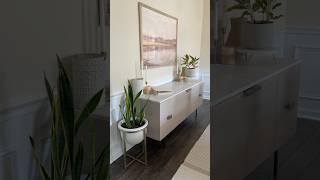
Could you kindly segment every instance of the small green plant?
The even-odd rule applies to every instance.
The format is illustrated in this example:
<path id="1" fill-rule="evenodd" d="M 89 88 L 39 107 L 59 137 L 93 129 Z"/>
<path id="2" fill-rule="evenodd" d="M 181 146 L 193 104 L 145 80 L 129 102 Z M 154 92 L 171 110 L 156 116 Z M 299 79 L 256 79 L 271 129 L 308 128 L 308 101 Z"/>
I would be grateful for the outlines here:
<path id="1" fill-rule="evenodd" d="M 64 180 L 69 177 L 73 180 L 80 180 L 82 175 L 84 174 L 82 170 L 83 165 L 84 153 L 83 143 L 76 143 L 76 141 L 80 127 L 88 118 L 96 108 L 103 94 L 103 89 L 96 93 L 90 100 L 78 117 L 76 117 L 74 110 L 72 88 L 68 76 L 59 57 L 57 56 L 58 61 L 59 73 L 58 79 L 57 94 L 54 93 L 45 75 L 44 78 L 52 113 L 51 130 L 51 162 L 50 171 L 47 171 L 41 163 L 36 153 L 36 145 L 33 138 L 29 137 L 35 159 L 40 169 L 41 176 L 43 180 Z M 108 164 L 109 166 L 107 144 L 106 146 L 97 159 L 94 151 L 93 156 L 93 162 L 91 162 L 91 172 L 87 173 L 86 180 L 108 180 Z M 93 147 L 95 147 L 93 139 Z"/>
<path id="2" fill-rule="evenodd" d="M 235 10 L 239 10 L 243 11 L 241 17 L 247 19 L 249 23 L 262 24 L 266 23 L 270 23 L 273 21 L 271 20 L 276 20 L 282 17 L 284 15 L 275 15 L 274 11 L 283 4 L 277 0 L 253 0 L 255 1 L 247 0 L 234 0 L 236 4 L 228 8 L 227 11 L 230 12 Z M 257 18 L 260 17 L 260 19 Z"/>
<path id="3" fill-rule="evenodd" d="M 198 67 L 199 59 L 201 59 L 195 56 L 194 57 L 190 55 L 186 54 L 183 58 L 182 56 L 182 64 L 181 62 L 182 67 L 184 67 L 190 69 L 194 69 Z"/>
<path id="4" fill-rule="evenodd" d="M 146 102 L 138 111 L 138 108 L 137 101 L 141 95 L 143 91 L 144 90 L 139 91 L 136 95 L 134 94 L 132 86 L 129 80 L 127 89 L 124 85 L 125 97 L 125 106 L 119 105 L 120 107 L 121 114 L 125 122 L 122 125 L 122 127 L 130 129 L 138 128 L 144 125 L 145 121 L 145 111 L 144 111 L 148 102 L 148 99 Z"/>

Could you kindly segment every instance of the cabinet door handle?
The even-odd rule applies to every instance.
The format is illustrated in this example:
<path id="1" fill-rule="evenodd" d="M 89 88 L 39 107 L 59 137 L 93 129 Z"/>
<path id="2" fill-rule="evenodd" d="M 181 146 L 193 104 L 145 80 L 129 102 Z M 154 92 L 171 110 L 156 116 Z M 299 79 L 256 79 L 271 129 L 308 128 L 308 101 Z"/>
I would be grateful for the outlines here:
<path id="1" fill-rule="evenodd" d="M 295 104 L 294 101 L 293 103 L 289 103 L 285 105 L 285 109 L 289 111 L 290 111 L 294 108 Z"/>
<path id="2" fill-rule="evenodd" d="M 261 90 L 263 88 L 259 85 L 254 85 L 256 86 L 251 87 L 244 91 L 243 90 L 243 95 L 246 96 L 250 96 Z"/>
<path id="3" fill-rule="evenodd" d="M 186 92 L 188 93 L 193 89 L 191 88 L 189 89 L 187 89 Z"/>
<path id="4" fill-rule="evenodd" d="M 167 120 L 171 120 L 172 119 L 172 115 L 168 115 L 167 118 Z"/>

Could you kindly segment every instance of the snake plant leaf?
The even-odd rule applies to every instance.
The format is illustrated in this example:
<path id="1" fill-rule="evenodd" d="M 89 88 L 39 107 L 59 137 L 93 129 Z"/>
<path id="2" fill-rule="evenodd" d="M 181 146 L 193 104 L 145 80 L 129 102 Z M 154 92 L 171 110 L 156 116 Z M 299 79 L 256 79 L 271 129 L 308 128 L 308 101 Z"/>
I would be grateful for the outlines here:
<path id="1" fill-rule="evenodd" d="M 55 174 L 54 175 L 57 179 L 61 179 L 60 157 L 58 144 L 57 139 L 57 134 L 55 133 L 54 132 L 51 136 L 51 144 L 52 150 L 51 154 L 52 162 L 53 166 L 51 166 L 52 170 L 51 168 L 51 173 Z"/>
<path id="2" fill-rule="evenodd" d="M 74 113 L 73 98 L 71 85 L 68 77 L 64 67 L 59 57 L 60 56 L 57 56 L 59 68 L 59 83 L 58 81 L 59 97 L 60 103 L 61 113 L 63 120 L 63 128 L 65 137 L 67 144 L 66 144 L 68 148 L 68 153 L 70 157 L 70 165 L 73 172 L 74 164 L 73 160 L 74 154 L 73 156 L 74 146 L 73 148 L 74 142 Z"/>
<path id="3" fill-rule="evenodd" d="M 106 151 L 107 153 L 107 147 L 103 148 L 103 149 L 98 157 L 98 158 L 94 164 L 95 168 L 96 166 L 97 172 L 95 177 L 93 178 L 99 180 L 101 179 L 102 180 L 107 180 L 108 178 L 108 164 L 109 166 L 107 158 L 108 153 L 107 155 Z"/>
<path id="4" fill-rule="evenodd" d="M 133 103 L 137 102 L 136 101 L 141 95 L 143 91 L 144 90 L 142 90 L 138 92 L 135 98 Z"/>
<path id="5" fill-rule="evenodd" d="M 43 180 L 50 180 L 50 176 L 49 178 L 48 174 L 43 166 L 40 162 L 39 158 L 36 153 L 35 150 L 35 146 L 33 138 L 30 135 L 29 140 L 32 147 L 32 151 L 35 159 L 40 169 L 40 172 Z"/>
<path id="6" fill-rule="evenodd" d="M 75 177 L 74 177 L 75 179 L 73 180 L 80 180 L 81 176 L 83 161 L 83 156 L 84 154 L 83 147 L 82 143 L 79 143 L 78 150 L 76 154 L 75 165 L 75 172 L 74 170 Z"/>
<path id="7" fill-rule="evenodd" d="M 68 151 L 66 147 L 65 147 L 63 152 L 61 166 L 62 177 L 65 177 L 67 173 L 69 160 Z"/>
<path id="8" fill-rule="evenodd" d="M 76 123 L 75 132 L 77 134 L 83 122 L 89 117 L 91 113 L 95 110 L 99 103 L 103 94 L 104 90 L 102 89 L 91 98 L 88 103 L 84 108 L 80 114 L 80 115 Z"/>
<path id="9" fill-rule="evenodd" d="M 54 105 L 53 91 L 49 82 L 47 78 L 45 72 L 44 75 L 44 79 L 47 93 L 50 103 L 51 107 L 55 106 Z"/>

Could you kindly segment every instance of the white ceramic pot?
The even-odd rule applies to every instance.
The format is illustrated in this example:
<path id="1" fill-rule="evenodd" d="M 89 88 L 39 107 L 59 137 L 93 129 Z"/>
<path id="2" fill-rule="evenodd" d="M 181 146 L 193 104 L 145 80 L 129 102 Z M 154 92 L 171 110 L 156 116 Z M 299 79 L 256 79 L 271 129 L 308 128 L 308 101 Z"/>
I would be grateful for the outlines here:
<path id="1" fill-rule="evenodd" d="M 255 24 L 246 22 L 242 22 L 241 24 L 240 43 L 242 48 L 249 49 L 266 49 L 270 50 L 275 48 L 274 37 L 274 23 L 270 22 L 271 23 L 259 24 Z"/>
<path id="2" fill-rule="evenodd" d="M 189 69 L 190 68 L 185 68 L 184 71 L 184 75 L 187 77 L 198 77 L 199 75 L 199 68 Z"/>
<path id="3" fill-rule="evenodd" d="M 138 128 L 130 129 L 122 127 L 122 124 L 126 121 L 122 120 L 118 123 L 118 127 L 121 133 L 121 138 L 124 138 L 123 135 L 125 133 L 126 142 L 127 142 L 132 145 L 134 145 L 138 144 L 144 140 L 144 132 L 143 132 L 146 127 L 147 129 L 148 123 L 148 122 L 145 118 L 145 124 L 142 126 Z"/>

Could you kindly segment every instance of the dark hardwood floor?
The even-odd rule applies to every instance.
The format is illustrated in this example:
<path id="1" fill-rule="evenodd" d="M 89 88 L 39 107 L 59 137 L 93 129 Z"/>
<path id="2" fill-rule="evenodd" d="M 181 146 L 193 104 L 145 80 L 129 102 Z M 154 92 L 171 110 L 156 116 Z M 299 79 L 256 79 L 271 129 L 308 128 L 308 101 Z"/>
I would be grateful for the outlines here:
<path id="1" fill-rule="evenodd" d="M 134 179 L 143 180 L 167 180 L 171 179 L 179 167 L 183 162 L 185 158 L 195 143 L 200 137 L 206 128 L 209 124 L 210 120 L 210 105 L 209 101 L 205 101 L 203 105 L 198 109 L 198 116 L 196 121 L 195 118 L 195 113 L 192 114 L 164 139 L 161 143 L 157 143 L 151 140 L 148 140 L 148 165 L 146 166 L 136 162 L 126 169 L 124 169 L 123 158 L 121 157 L 111 164 L 110 171 L 110 176 L 111 180 L 136 180 Z M 139 147 L 133 147 L 130 153 L 135 153 Z"/>
<path id="2" fill-rule="evenodd" d="M 278 180 L 320 180 L 320 122 L 311 120 L 303 119 L 298 119 L 297 131 L 296 136 L 293 138 L 285 145 L 279 150 L 279 157 Z M 273 157 L 270 157 L 252 173 L 245 180 L 271 180 L 273 172 Z"/>

